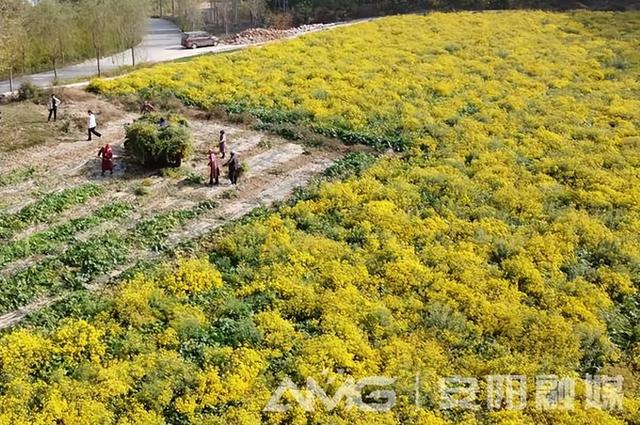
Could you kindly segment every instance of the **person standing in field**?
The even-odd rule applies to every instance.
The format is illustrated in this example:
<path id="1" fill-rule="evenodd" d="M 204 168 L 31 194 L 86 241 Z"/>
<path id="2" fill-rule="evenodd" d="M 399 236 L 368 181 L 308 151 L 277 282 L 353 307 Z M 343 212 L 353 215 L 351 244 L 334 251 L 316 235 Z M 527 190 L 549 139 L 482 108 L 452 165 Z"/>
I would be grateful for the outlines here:
<path id="1" fill-rule="evenodd" d="M 219 143 L 219 150 L 221 154 L 221 158 L 225 158 L 226 152 L 227 137 L 226 136 L 225 130 L 220 130 Z"/>
<path id="2" fill-rule="evenodd" d="M 57 119 L 57 111 L 58 107 L 61 102 L 61 100 L 57 98 L 54 94 L 51 94 L 51 95 L 48 102 L 48 109 L 49 113 L 48 117 L 48 121 L 49 123 L 52 117 L 53 117 L 54 123 Z"/>
<path id="3" fill-rule="evenodd" d="M 208 153 L 209 161 L 208 165 L 210 169 L 210 176 L 209 185 L 219 185 L 220 167 L 220 163 L 218 158 L 216 154 L 210 149 Z"/>
<path id="4" fill-rule="evenodd" d="M 151 102 L 147 100 L 145 100 L 142 105 L 141 110 L 141 114 L 145 115 L 143 114 L 149 113 L 155 111 L 155 108 Z"/>
<path id="5" fill-rule="evenodd" d="M 96 130 L 97 125 L 95 116 L 91 110 L 89 110 L 88 113 L 88 141 L 92 141 L 92 134 L 94 134 L 98 137 L 101 137 L 101 134 L 98 132 Z"/>
<path id="6" fill-rule="evenodd" d="M 229 176 L 232 185 L 236 185 L 238 176 L 240 169 L 240 162 L 238 156 L 235 151 L 231 151 L 229 160 L 223 165 L 228 166 Z"/>
<path id="7" fill-rule="evenodd" d="M 104 177 L 105 171 L 110 171 L 110 174 L 113 175 L 113 153 L 110 144 L 107 144 L 98 151 L 98 156 L 102 158 L 101 167 L 102 165 L 102 174 Z"/>

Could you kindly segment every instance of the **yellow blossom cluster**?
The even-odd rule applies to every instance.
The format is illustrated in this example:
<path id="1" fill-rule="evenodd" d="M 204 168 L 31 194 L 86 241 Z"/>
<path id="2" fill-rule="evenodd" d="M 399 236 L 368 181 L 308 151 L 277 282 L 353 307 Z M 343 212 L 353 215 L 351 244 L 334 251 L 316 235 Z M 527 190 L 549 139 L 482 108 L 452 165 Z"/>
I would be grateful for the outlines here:
<path id="1" fill-rule="evenodd" d="M 640 84 L 631 69 L 640 59 L 638 48 L 637 14 L 588 13 L 502 12 L 491 14 L 463 13 L 392 17 L 307 36 L 285 43 L 236 53 L 203 57 L 184 63 L 175 63 L 139 70 L 121 78 L 92 81 L 90 89 L 107 94 L 170 92 L 186 102 L 207 109 L 220 104 L 233 111 L 246 110 L 268 121 L 310 121 L 318 131 L 345 136 L 345 132 L 356 132 L 372 143 L 381 139 L 401 147 L 416 141 L 429 147 L 460 142 L 470 147 L 502 143 L 514 149 L 520 146 L 535 149 L 544 156 L 544 145 L 538 146 L 540 139 L 546 144 L 568 137 L 578 142 L 600 142 L 608 140 L 613 133 L 623 136 L 634 136 L 640 103 L 637 94 Z"/>
<path id="2" fill-rule="evenodd" d="M 246 52 L 145 69 L 118 80 L 96 80 L 92 87 L 111 94 L 168 88 L 186 101 L 208 108 L 217 104 L 246 108 L 264 117 L 304 117 L 309 126 L 389 139 L 400 132 L 408 150 L 405 156 L 385 157 L 349 178 L 316 183 L 290 204 L 204 239 L 196 249 L 209 259 L 184 259 L 123 283 L 97 303 L 92 297 L 69 304 L 65 320 L 45 328 L 19 329 L 0 337 L 0 424 L 335 424 L 339 425 L 390 424 L 640 424 L 640 334 L 637 323 L 640 312 L 640 102 L 640 14 L 504 12 L 391 17 Z M 293 407 L 281 413 L 263 410 L 285 378 L 302 388 L 310 376 L 331 396 L 347 381 L 371 376 L 393 377 L 396 402 L 389 412 L 371 413 L 341 404 L 329 411 L 316 399 L 314 412 L 307 412 L 288 394 L 282 398 Z M 586 386 L 578 380 L 572 411 L 536 408 L 534 377 L 545 374 L 576 379 L 588 374 L 621 375 L 625 382 L 622 412 L 588 408 Z M 487 400 L 486 375 L 526 375 L 528 404 L 522 410 L 491 409 L 480 402 L 477 410 L 441 409 L 440 378 L 454 376 L 480 378 L 479 400 Z"/>

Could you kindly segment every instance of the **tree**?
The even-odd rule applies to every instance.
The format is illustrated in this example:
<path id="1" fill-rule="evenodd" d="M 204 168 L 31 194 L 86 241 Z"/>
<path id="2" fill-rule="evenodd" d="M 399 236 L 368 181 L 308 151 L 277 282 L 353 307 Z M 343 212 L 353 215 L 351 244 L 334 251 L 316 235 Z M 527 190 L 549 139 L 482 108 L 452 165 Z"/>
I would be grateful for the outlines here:
<path id="1" fill-rule="evenodd" d="M 37 2 L 28 2 L 24 0 L 0 0 L 0 77 L 8 76 L 12 87 L 13 75 L 18 71 L 24 73 L 38 71 L 44 68 L 52 69 L 56 78 L 60 67 L 67 60 L 83 60 L 92 56 L 96 58 L 98 74 L 101 74 L 101 56 L 125 49 L 130 49 L 135 63 L 135 54 L 134 47 L 141 41 L 145 28 L 144 24 L 151 1 L 156 4 L 156 0 L 41 0 Z"/>
<path id="2" fill-rule="evenodd" d="M 234 19 L 234 25 L 237 26 L 238 24 L 238 18 L 239 4 L 239 0 L 232 0 L 232 4 Z"/>
<path id="3" fill-rule="evenodd" d="M 55 78 L 57 78 L 57 65 L 59 60 L 63 61 L 66 52 L 69 51 L 71 43 L 71 31 L 74 25 L 73 18 L 73 9 L 67 5 L 53 0 L 43 0 L 34 7 L 29 10 L 27 21 L 27 25 L 30 35 L 34 40 L 31 47 L 32 53 L 32 60 L 37 64 L 39 58 L 51 64 L 53 68 Z"/>
<path id="4" fill-rule="evenodd" d="M 229 23 L 231 11 L 231 0 L 222 0 L 221 3 L 221 15 L 224 27 L 225 33 L 227 36 L 229 33 Z"/>
<path id="5" fill-rule="evenodd" d="M 149 7 L 148 0 L 115 0 L 115 5 L 118 11 L 117 24 L 117 30 L 118 44 L 123 48 L 131 50 L 132 63 L 135 67 L 135 46 L 141 42 L 145 32 L 145 25 L 141 24 L 145 22 Z"/>
<path id="6" fill-rule="evenodd" d="M 0 3 L 0 73 L 9 72 L 9 77 L 10 91 L 13 92 L 13 73 L 20 60 L 24 58 L 24 47 L 22 42 L 24 31 L 24 20 L 26 7 L 26 3 L 22 0 L 2 0 Z"/>
<path id="7" fill-rule="evenodd" d="M 248 0 L 248 6 L 250 14 L 251 24 L 253 26 L 261 24 L 263 20 L 266 9 L 266 4 L 265 0 Z"/>
<path id="8" fill-rule="evenodd" d="M 98 76 L 101 76 L 100 60 L 106 48 L 113 39 L 115 35 L 113 29 L 110 23 L 113 19 L 115 2 L 112 0 L 84 0 L 80 6 L 80 13 L 81 25 L 84 33 L 90 41 L 92 47 L 96 58 Z"/>
<path id="9" fill-rule="evenodd" d="M 182 30 L 187 31 L 201 28 L 202 23 L 202 11 L 200 7 L 201 2 L 197 0 L 176 0 L 177 17 L 178 23 Z"/>

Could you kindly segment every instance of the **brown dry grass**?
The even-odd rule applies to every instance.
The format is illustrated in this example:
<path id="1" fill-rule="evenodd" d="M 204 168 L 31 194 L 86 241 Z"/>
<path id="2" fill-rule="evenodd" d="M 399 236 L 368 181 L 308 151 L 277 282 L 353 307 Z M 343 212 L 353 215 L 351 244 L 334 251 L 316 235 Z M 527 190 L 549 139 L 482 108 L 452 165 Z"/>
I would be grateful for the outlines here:
<path id="1" fill-rule="evenodd" d="M 54 92 L 62 101 L 58 111 L 58 122 L 47 122 L 48 111 L 43 96 L 37 101 L 14 102 L 0 106 L 0 152 L 7 153 L 41 145 L 56 144 L 61 142 L 82 140 L 85 136 L 87 121 L 87 112 L 90 108 L 96 115 L 99 128 L 122 117 L 123 113 L 118 107 L 81 90 L 68 88 L 64 89 L 58 89 Z"/>
<path id="2" fill-rule="evenodd" d="M 47 115 L 47 111 L 40 106 L 29 102 L 23 103 L 16 103 L 0 106 L 0 152 L 9 152 L 30 147 L 44 143 L 48 139 L 53 128 L 60 127 L 56 124 L 49 125 L 46 121 Z"/>

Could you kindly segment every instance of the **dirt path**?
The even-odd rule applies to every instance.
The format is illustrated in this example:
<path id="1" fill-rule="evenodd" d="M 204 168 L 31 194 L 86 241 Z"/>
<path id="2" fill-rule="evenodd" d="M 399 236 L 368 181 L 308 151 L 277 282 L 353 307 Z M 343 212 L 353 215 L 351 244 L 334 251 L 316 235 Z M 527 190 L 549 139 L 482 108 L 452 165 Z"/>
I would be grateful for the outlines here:
<path id="1" fill-rule="evenodd" d="M 91 97 L 78 100 L 67 106 L 72 117 L 82 119 L 84 110 L 89 107 L 105 110 L 102 127 L 103 139 L 88 143 L 79 127 L 70 133 L 60 135 L 49 143 L 13 152 L 0 159 L 0 170 L 20 169 L 41 163 L 47 163 L 47 173 L 35 173 L 30 179 L 0 188 L 0 195 L 6 212 L 15 211 L 35 201 L 45 193 L 55 192 L 91 182 L 104 186 L 106 193 L 51 217 L 47 223 L 35 224 L 22 229 L 9 240 L 0 243 L 14 243 L 42 231 L 80 217 L 90 216 L 94 211 L 115 201 L 124 202 L 132 207 L 131 213 L 125 217 L 105 222 L 72 236 L 70 243 L 61 243 L 54 255 L 32 255 L 9 262 L 0 268 L 0 276 L 7 278 L 34 265 L 63 254 L 77 243 L 89 240 L 109 232 L 123 236 L 130 235 L 140 221 L 168 213 L 192 208 L 204 201 L 215 199 L 219 205 L 184 223 L 171 231 L 163 244 L 170 249 L 186 241 L 194 239 L 243 216 L 259 206 L 269 206 L 290 197 L 296 187 L 303 186 L 347 152 L 345 147 L 310 148 L 281 139 L 276 136 L 214 121 L 190 120 L 194 141 L 194 156 L 183 164 L 181 177 L 174 178 L 164 177 L 157 172 L 142 170 L 126 158 L 124 150 L 124 124 L 133 121 L 135 115 L 124 112 L 98 99 Z M 198 176 L 207 181 L 207 151 L 214 146 L 218 131 L 223 128 L 227 131 L 230 148 L 236 151 L 249 168 L 235 188 L 223 177 L 219 186 L 212 187 L 191 182 L 196 180 L 185 176 Z M 140 261 L 154 259 L 159 254 L 151 249 L 132 249 L 126 259 L 107 273 L 94 276 L 85 286 L 88 291 L 98 291 L 124 271 Z M 63 295 L 46 295 L 20 308 L 0 316 L 0 331 L 19 322 L 28 315 L 64 298 Z M 101 177 L 97 149 L 107 141 L 112 144 L 116 158 L 116 170 L 113 176 Z"/>

